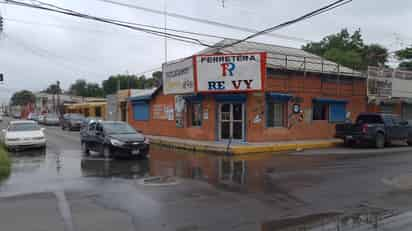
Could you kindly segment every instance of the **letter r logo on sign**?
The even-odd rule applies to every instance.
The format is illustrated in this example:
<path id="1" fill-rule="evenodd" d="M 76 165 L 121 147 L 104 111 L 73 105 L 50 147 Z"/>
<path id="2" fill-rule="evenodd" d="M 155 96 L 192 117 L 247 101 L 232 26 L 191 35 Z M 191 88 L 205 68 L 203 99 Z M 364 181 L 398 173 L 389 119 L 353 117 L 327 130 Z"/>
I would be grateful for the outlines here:
<path id="1" fill-rule="evenodd" d="M 223 63 L 222 65 L 221 63 L 222 71 L 222 76 L 227 76 L 228 73 L 228 71 L 230 76 L 233 76 L 233 71 L 235 70 L 236 66 L 234 63 Z"/>

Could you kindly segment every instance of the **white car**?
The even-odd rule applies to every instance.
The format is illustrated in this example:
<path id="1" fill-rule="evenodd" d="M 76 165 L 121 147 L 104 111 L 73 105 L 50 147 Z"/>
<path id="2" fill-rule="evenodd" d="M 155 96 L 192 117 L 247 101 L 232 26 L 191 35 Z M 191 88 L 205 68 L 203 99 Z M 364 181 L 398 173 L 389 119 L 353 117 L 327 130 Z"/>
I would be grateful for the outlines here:
<path id="1" fill-rule="evenodd" d="M 20 120 L 18 121 L 11 121 L 9 124 L 7 129 L 2 130 L 4 142 L 7 148 L 12 150 L 16 149 L 35 148 L 46 148 L 46 139 L 44 133 L 44 128 L 41 128 L 35 121 L 25 120 Z"/>

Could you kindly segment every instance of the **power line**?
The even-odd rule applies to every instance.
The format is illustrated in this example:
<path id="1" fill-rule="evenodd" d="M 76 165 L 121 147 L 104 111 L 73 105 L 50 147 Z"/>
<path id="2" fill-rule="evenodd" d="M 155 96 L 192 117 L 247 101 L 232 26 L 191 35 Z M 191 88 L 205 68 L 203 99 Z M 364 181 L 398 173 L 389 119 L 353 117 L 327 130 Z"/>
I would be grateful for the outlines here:
<path id="1" fill-rule="evenodd" d="M 5 4 L 6 3 L 49 11 L 59 13 L 76 17 L 84 18 L 101 22 L 119 26 L 134 30 L 141 31 L 147 33 L 188 43 L 205 46 L 213 48 L 217 48 L 221 49 L 235 45 L 253 38 L 260 35 L 266 34 L 271 32 L 318 15 L 324 13 L 352 2 L 352 0 L 339 0 L 325 6 L 309 13 L 292 20 L 282 23 L 278 25 L 255 33 L 243 39 L 233 42 L 229 44 L 216 46 L 217 45 L 210 45 L 203 42 L 196 38 L 169 33 L 133 26 L 129 24 L 120 23 L 108 18 L 98 17 L 80 13 L 72 10 L 63 8 L 49 3 L 45 3 L 37 0 L 34 1 L 42 5 L 35 5 L 17 1 L 11 0 L 6 0 Z M 175 17 L 177 16 L 182 17 L 181 15 L 154 10 L 148 9 L 156 13 L 158 12 Z M 108 2 L 114 4 L 119 3 L 114 1 L 108 0 L 98 0 L 101 1 Z M 143 8 L 131 5 L 138 9 Z M 205 20 L 210 23 L 214 23 L 211 21 Z M 192 17 L 183 16 L 184 17 L 190 18 Z M 49 6 L 53 8 L 51 8 L 44 6 Z M 147 7 L 143 9 L 148 10 Z M 121 3 L 120 4 L 125 5 Z"/>
<path id="2" fill-rule="evenodd" d="M 258 32 L 254 34 L 248 36 L 243 39 L 234 42 L 229 44 L 223 45 L 219 47 L 220 49 L 230 47 L 251 39 L 260 35 L 266 34 L 271 32 L 299 22 L 318 15 L 324 13 L 352 2 L 352 0 L 338 0 L 334 2 L 318 9 L 292 20 L 282 23 L 277 25 Z"/>
<path id="3" fill-rule="evenodd" d="M 43 23 L 35 21 L 29 21 L 13 18 L 11 18 L 8 17 L 3 19 L 5 20 L 18 23 L 32 25 L 36 25 L 52 27 L 64 29 L 70 29 L 79 31 L 79 30 L 87 32 L 103 33 L 107 33 L 107 31 L 101 30 L 91 30 L 80 27 L 68 26 L 61 25 L 59 24 Z M 225 36 L 215 35 L 203 33 L 193 32 L 169 28 L 167 28 L 167 31 L 171 31 L 186 34 L 197 35 L 197 36 L 214 38 L 221 39 L 233 39 L 235 38 L 230 38 Z M 114 21 L 122 23 L 126 23 L 131 25 L 135 25 L 145 27 L 156 29 L 163 29 L 162 27 L 145 24 L 143 24 L 128 22 L 117 20 L 112 20 Z"/>
<path id="4" fill-rule="evenodd" d="M 125 24 L 116 22 L 111 19 L 102 17 L 98 17 L 80 13 L 72 10 L 63 8 L 47 3 L 44 4 L 53 6 L 53 8 L 37 5 L 11 0 L 7 0 L 6 2 L 0 2 L 1 3 L 11 4 L 26 7 L 43 10 L 72 16 L 77 17 L 98 21 L 104 23 L 115 25 L 133 30 L 140 31 L 146 33 L 168 38 L 179 41 L 203 46 L 212 46 L 207 44 L 196 38 L 169 33 L 165 33 L 160 31 L 148 29 L 140 27 L 133 26 L 129 24 Z M 41 3 L 43 2 L 37 1 L 35 1 Z"/>
<path id="5" fill-rule="evenodd" d="M 215 26 L 227 28 L 251 33 L 257 33 L 260 31 L 258 30 L 252 29 L 245 27 L 237 26 L 223 23 L 210 20 L 193 17 L 175 13 L 167 12 L 166 11 L 166 15 L 170 17 L 178 18 L 191 21 L 198 22 Z M 109 0 L 96 0 L 99 1 L 104 2 L 125 7 L 143 11 L 152 13 L 157 14 L 164 15 L 164 12 L 160 10 L 152 9 L 131 4 L 123 3 L 115 1 Z M 300 42 L 313 42 L 310 40 L 306 39 L 292 36 L 288 36 L 279 34 L 270 33 L 265 35 L 270 36 L 287 40 L 290 40 Z"/>

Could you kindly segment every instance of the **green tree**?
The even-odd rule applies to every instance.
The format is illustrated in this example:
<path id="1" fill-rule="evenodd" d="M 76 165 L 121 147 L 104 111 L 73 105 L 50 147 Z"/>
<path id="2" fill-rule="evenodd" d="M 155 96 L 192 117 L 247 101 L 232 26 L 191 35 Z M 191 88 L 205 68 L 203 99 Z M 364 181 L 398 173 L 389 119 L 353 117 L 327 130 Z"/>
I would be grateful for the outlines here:
<path id="1" fill-rule="evenodd" d="M 399 69 L 406 70 L 412 70 L 412 47 L 408 47 L 408 48 L 403 49 L 396 52 L 395 54 L 399 61 L 401 61 L 398 67 Z"/>
<path id="2" fill-rule="evenodd" d="M 86 80 L 82 79 L 78 79 L 71 85 L 69 90 L 70 94 L 78 96 L 87 97 L 102 97 L 104 96 L 104 92 L 102 88 L 96 83 L 88 83 Z"/>
<path id="3" fill-rule="evenodd" d="M 122 75 L 118 74 L 120 75 L 110 76 L 106 81 L 105 79 L 102 83 L 103 89 L 105 94 L 112 94 L 116 93 L 118 89 L 122 90 L 123 89 L 141 89 L 145 88 L 145 83 L 146 79 L 144 75 L 139 77 L 135 75 Z"/>
<path id="4" fill-rule="evenodd" d="M 40 92 L 51 94 L 61 94 L 62 92 L 61 88 L 56 84 L 51 84 L 44 90 Z"/>
<path id="5" fill-rule="evenodd" d="M 35 101 L 35 95 L 30 91 L 26 90 L 22 90 L 14 93 L 11 98 L 11 105 L 22 105 L 20 106 L 26 105 L 30 103 L 34 103 Z"/>
<path id="6" fill-rule="evenodd" d="M 372 44 L 368 45 L 364 43 L 360 29 L 351 34 L 347 29 L 343 29 L 338 33 L 324 37 L 320 42 L 312 42 L 303 46 L 302 49 L 306 51 L 320 56 L 344 66 L 359 70 L 366 70 L 369 65 L 377 66 L 384 65 L 387 61 L 388 57 L 388 53 L 387 49 L 378 44 Z"/>

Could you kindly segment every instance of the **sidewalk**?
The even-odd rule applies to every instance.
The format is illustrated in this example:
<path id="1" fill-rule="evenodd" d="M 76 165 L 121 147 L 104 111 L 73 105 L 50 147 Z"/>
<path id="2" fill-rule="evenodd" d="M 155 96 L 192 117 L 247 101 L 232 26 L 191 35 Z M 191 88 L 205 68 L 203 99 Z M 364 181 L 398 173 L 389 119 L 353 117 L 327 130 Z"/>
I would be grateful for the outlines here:
<path id="1" fill-rule="evenodd" d="M 201 152 L 211 152 L 217 154 L 223 154 L 240 155 L 245 154 L 268 153 L 287 151 L 291 151 L 311 149 L 315 149 L 335 147 L 343 142 L 338 139 L 310 140 L 289 141 L 277 142 L 248 143 L 232 142 L 229 147 L 227 142 L 202 141 L 183 139 L 171 137 L 157 136 L 153 136 L 147 135 L 152 144 L 186 150 Z"/>

